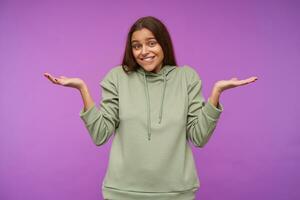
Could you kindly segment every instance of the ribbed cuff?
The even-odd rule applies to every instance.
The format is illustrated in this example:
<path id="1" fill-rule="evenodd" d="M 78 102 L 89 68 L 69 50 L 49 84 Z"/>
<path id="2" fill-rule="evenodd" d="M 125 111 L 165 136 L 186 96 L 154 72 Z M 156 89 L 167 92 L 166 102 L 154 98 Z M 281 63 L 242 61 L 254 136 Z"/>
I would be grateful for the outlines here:
<path id="1" fill-rule="evenodd" d="M 88 125 L 94 122 L 95 119 L 98 118 L 99 113 L 98 109 L 94 104 L 93 106 L 84 112 L 84 108 L 81 109 L 79 115 L 82 120 L 83 120 L 86 125 Z"/>
<path id="2" fill-rule="evenodd" d="M 218 107 L 216 107 L 213 105 L 212 105 L 208 100 L 203 108 L 203 111 L 210 117 L 213 119 L 217 119 L 216 120 L 220 117 L 221 112 L 222 114 L 223 109 L 223 105 L 219 102 Z"/>

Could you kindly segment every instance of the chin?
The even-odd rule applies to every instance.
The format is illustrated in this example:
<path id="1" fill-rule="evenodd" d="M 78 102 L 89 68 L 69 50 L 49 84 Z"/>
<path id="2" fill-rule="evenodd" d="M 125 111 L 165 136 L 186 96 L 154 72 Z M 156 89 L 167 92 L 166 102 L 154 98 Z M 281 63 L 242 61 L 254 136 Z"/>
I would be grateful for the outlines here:
<path id="1" fill-rule="evenodd" d="M 154 67 L 144 67 L 145 70 L 150 72 L 154 72 L 156 68 Z"/>
<path id="2" fill-rule="evenodd" d="M 140 63 L 140 66 L 142 66 L 144 69 L 145 70 L 150 72 L 151 70 L 151 72 L 155 70 L 157 67 L 156 66 L 158 65 L 153 64 L 155 65 L 142 65 Z"/>

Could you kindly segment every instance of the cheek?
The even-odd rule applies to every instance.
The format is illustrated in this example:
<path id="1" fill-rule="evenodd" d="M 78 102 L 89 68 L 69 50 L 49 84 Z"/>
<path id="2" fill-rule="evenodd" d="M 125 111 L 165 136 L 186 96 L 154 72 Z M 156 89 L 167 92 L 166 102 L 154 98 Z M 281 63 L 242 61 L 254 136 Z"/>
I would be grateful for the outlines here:
<path id="1" fill-rule="evenodd" d="M 162 49 L 161 48 L 158 52 L 158 54 L 163 60 L 164 54 Z"/>
<path id="2" fill-rule="evenodd" d="M 161 56 L 163 59 L 164 55 L 163 51 L 161 51 L 161 52 Z"/>
<path id="3" fill-rule="evenodd" d="M 156 54 L 160 56 L 160 57 L 164 57 L 164 54 L 162 49 L 160 45 L 156 50 Z"/>
<path id="4" fill-rule="evenodd" d="M 138 52 L 136 51 L 132 51 L 133 56 L 136 60 L 138 56 Z"/>

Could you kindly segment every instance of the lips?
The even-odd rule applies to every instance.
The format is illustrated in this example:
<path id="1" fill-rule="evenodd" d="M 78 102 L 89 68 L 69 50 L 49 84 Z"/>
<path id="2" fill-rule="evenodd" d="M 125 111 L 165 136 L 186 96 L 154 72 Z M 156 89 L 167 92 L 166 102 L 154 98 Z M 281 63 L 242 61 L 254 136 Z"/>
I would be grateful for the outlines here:
<path id="1" fill-rule="evenodd" d="M 151 62 L 154 58 L 156 56 L 148 56 L 150 57 L 141 58 L 141 60 L 146 61 L 150 62 L 149 61 Z"/>

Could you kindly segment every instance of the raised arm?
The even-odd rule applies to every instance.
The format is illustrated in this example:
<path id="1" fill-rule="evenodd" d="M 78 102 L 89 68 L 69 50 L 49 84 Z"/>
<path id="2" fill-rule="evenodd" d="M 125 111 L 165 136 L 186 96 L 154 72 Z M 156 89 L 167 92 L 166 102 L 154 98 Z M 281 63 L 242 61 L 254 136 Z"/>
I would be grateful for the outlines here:
<path id="1" fill-rule="evenodd" d="M 85 125 L 94 143 L 98 146 L 102 145 L 107 141 L 118 126 L 119 122 L 118 111 L 118 93 L 115 80 L 116 80 L 112 70 L 110 73 L 108 73 L 101 83 L 102 91 L 102 100 L 99 109 L 95 104 L 90 94 L 87 86 L 84 81 L 79 78 L 69 78 L 64 76 L 56 77 L 53 76 L 48 73 L 44 73 L 44 76 L 48 78 L 54 84 L 73 88 L 78 89 L 81 95 L 84 105 L 79 114 Z"/>
<path id="2" fill-rule="evenodd" d="M 50 80 L 53 84 L 59 85 L 72 88 L 79 90 L 79 91 L 81 94 L 84 106 L 84 111 L 88 110 L 90 108 L 95 104 L 90 94 L 87 86 L 83 80 L 79 78 L 69 78 L 65 76 L 55 77 L 48 73 L 44 73 L 44 76 Z"/>
<path id="3" fill-rule="evenodd" d="M 102 90 L 102 99 L 99 108 L 94 104 L 90 97 L 87 89 L 83 88 L 81 93 L 83 97 L 85 106 L 80 112 L 80 116 L 84 123 L 95 144 L 99 146 L 107 142 L 111 136 L 114 131 L 118 128 L 119 124 L 119 102 L 118 93 L 117 76 L 112 69 L 104 78 L 100 83 Z"/>
<path id="4" fill-rule="evenodd" d="M 202 92 L 202 82 L 197 73 L 194 69 L 190 67 L 186 67 L 185 70 L 187 76 L 188 82 L 188 104 L 187 127 L 187 139 L 192 142 L 193 145 L 197 147 L 203 147 L 207 143 L 213 132 L 217 124 L 217 122 L 223 110 L 223 106 L 217 100 L 216 104 L 218 108 L 209 101 L 206 102 Z"/>

